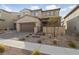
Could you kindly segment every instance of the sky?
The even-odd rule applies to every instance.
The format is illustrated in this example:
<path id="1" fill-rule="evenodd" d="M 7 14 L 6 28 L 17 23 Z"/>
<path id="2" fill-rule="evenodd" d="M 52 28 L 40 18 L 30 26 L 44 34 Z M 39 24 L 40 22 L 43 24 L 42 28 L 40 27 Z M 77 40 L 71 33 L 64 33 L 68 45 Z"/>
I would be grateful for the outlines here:
<path id="1" fill-rule="evenodd" d="M 70 9 L 71 10 L 77 5 L 73 4 L 0 4 L 0 9 L 3 9 L 9 11 L 18 12 L 23 9 L 24 9 L 24 8 L 33 10 L 36 9 L 41 9 L 42 8 L 44 10 L 48 10 L 53 9 L 60 8 L 60 16 L 64 17 L 69 11 L 70 13 Z"/>

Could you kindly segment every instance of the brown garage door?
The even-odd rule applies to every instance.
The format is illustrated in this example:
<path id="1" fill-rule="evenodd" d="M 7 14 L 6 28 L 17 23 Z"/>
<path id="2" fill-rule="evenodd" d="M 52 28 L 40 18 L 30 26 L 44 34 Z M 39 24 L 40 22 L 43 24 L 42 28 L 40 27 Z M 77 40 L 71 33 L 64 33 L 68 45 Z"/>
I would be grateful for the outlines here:
<path id="1" fill-rule="evenodd" d="M 34 32 L 35 23 L 21 23 L 20 26 L 21 31 L 24 32 Z"/>

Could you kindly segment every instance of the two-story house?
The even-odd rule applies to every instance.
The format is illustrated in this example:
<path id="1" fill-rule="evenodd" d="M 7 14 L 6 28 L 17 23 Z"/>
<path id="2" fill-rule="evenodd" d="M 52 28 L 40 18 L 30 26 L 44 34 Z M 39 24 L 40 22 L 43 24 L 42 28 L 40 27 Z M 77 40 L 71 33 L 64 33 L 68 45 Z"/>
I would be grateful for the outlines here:
<path id="1" fill-rule="evenodd" d="M 50 22 L 48 22 L 50 19 L 55 20 L 57 20 L 56 24 L 54 25 L 58 27 L 59 26 L 61 26 L 61 22 L 59 14 L 60 8 L 56 9 L 49 10 L 45 10 L 39 9 L 35 10 L 25 9 L 24 7 L 24 9 L 18 12 L 9 12 L 1 9 L 0 17 L 1 15 L 0 19 L 4 19 L 6 21 L 0 21 L 3 25 L 0 26 L 0 28 L 3 27 L 5 29 L 15 29 L 19 32 L 40 32 L 38 31 L 42 30 L 43 26 L 49 26 L 48 23 Z M 2 23 L 3 22 L 5 23 Z"/>
<path id="2" fill-rule="evenodd" d="M 30 23 L 32 20 L 34 18 L 33 17 L 38 18 L 39 22 L 38 23 L 40 22 L 40 24 L 36 26 L 38 30 L 39 29 L 40 30 L 41 29 L 42 31 L 43 27 L 44 26 L 48 26 L 48 23 L 50 22 L 48 22 L 50 18 L 54 21 L 57 20 L 56 24 L 55 25 L 55 26 L 59 27 L 60 25 L 61 27 L 61 19 L 60 21 L 61 17 L 59 15 L 60 8 L 57 9 L 47 10 L 38 9 L 36 10 L 24 9 L 20 11 L 22 17 L 23 16 L 27 17 L 28 16 L 31 18 L 32 17 L 32 18 L 32 19 L 29 20 L 29 17 L 28 19 L 29 21 Z M 33 25 L 34 25 L 34 21 L 32 25 L 32 23 L 31 24 L 29 23 L 28 26 L 26 25 L 28 24 L 22 24 L 20 28 L 19 26 L 20 26 L 21 25 L 17 26 L 18 27 L 19 27 L 19 29 L 19 31 L 26 31 L 28 32 L 30 28 L 30 31 L 35 31 L 34 30 L 35 27 Z M 29 25 L 28 31 L 27 28 Z M 50 26 L 54 26 L 54 25 L 50 25 Z M 22 21 L 24 20 L 22 19 L 21 19 Z M 26 21 L 27 23 L 27 18 Z M 25 15 L 26 15 L 27 16 L 25 16 Z M 19 20 L 18 21 L 19 23 Z M 35 22 L 36 24 L 36 21 Z M 32 29 L 33 30 L 31 30 L 31 29 Z"/>

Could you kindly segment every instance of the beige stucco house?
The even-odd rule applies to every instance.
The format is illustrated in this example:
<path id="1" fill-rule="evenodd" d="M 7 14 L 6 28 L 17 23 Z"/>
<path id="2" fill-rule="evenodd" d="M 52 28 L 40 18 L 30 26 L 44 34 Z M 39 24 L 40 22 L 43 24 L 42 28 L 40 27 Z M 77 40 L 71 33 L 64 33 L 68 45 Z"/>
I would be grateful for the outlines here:
<path id="1" fill-rule="evenodd" d="M 56 9 L 49 10 L 45 10 L 39 9 L 35 10 L 25 9 L 24 7 L 24 9 L 18 12 L 9 12 L 5 10 L 1 9 L 0 10 L 0 19 L 3 19 L 5 21 L 0 21 L 0 25 L 1 23 L 0 28 L 1 29 L 9 29 L 9 30 L 13 29 L 14 31 L 14 29 L 18 31 L 19 32 L 36 32 L 34 33 L 41 31 L 42 31 L 43 27 L 44 26 L 48 26 L 48 22 L 49 18 L 52 18 L 52 20 L 56 20 L 57 19 L 58 20 L 56 24 L 56 26 L 61 26 L 61 20 L 59 14 L 60 8 Z"/>
<path id="2" fill-rule="evenodd" d="M 65 30 L 69 33 L 79 33 L 79 5 L 78 5 L 70 11 L 64 18 L 64 22 Z"/>
<path id="3" fill-rule="evenodd" d="M 17 32 L 18 31 L 33 32 L 38 32 L 43 30 L 43 26 L 46 25 L 47 27 L 47 21 L 50 19 L 48 18 L 53 18 L 51 19 L 56 20 L 57 18 L 58 22 L 57 21 L 56 26 L 61 26 L 61 22 L 59 14 L 60 8 L 56 9 L 49 10 L 45 10 L 39 9 L 35 10 L 25 9 L 24 7 L 24 9 L 20 11 L 20 15 L 21 19 L 17 19 L 19 20 L 16 22 L 17 27 L 16 28 Z M 37 19 L 37 20 L 36 21 L 36 19 Z M 38 25 L 37 26 L 37 24 L 38 24 Z"/>

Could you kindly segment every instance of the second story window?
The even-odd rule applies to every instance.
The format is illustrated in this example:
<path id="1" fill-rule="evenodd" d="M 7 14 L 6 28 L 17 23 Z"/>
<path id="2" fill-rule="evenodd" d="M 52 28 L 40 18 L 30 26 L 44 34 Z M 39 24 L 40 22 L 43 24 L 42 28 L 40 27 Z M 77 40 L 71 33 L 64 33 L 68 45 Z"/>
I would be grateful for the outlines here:
<path id="1" fill-rule="evenodd" d="M 32 16 L 36 16 L 36 12 L 32 12 Z"/>
<path id="2" fill-rule="evenodd" d="M 47 12 L 47 16 L 51 16 L 51 12 Z"/>
<path id="3" fill-rule="evenodd" d="M 20 15 L 17 15 L 18 18 L 20 18 Z"/>
<path id="4" fill-rule="evenodd" d="M 76 31 L 76 26 L 74 26 L 74 30 Z"/>
<path id="5" fill-rule="evenodd" d="M 55 11 L 55 16 L 59 16 L 59 11 Z"/>
<path id="6" fill-rule="evenodd" d="M 54 12 L 50 11 L 48 13 L 47 11 L 47 16 L 54 16 Z"/>

